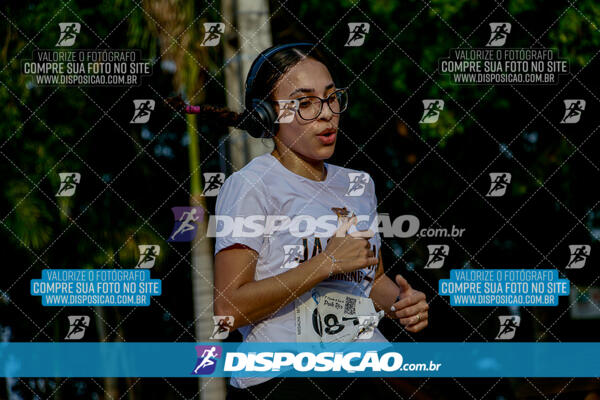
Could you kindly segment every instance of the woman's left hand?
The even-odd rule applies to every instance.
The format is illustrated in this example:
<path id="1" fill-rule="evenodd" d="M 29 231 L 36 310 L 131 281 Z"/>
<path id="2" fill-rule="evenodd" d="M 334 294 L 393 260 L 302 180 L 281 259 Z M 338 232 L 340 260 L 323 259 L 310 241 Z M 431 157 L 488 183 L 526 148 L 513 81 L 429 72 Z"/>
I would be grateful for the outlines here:
<path id="1" fill-rule="evenodd" d="M 415 333 L 420 331 L 428 326 L 428 311 L 429 307 L 424 293 L 413 289 L 407 281 L 400 275 L 396 275 L 395 279 L 400 291 L 399 300 L 393 304 L 391 308 L 392 314 L 404 326 L 406 330 Z"/>

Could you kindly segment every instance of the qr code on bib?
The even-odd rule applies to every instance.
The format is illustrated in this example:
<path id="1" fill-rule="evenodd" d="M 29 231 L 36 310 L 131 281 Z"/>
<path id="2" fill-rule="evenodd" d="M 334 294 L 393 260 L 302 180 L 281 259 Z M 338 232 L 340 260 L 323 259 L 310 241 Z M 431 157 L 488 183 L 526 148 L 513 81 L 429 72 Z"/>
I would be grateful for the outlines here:
<path id="1" fill-rule="evenodd" d="M 348 297 L 346 297 L 344 311 L 345 314 L 349 314 L 353 315 L 356 314 L 356 299 Z"/>

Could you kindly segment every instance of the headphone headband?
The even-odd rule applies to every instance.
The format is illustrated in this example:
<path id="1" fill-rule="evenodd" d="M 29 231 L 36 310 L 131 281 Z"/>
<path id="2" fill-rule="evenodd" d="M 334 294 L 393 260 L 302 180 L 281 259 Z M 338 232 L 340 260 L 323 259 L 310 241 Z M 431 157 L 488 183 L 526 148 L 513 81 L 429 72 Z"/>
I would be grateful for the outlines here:
<path id="1" fill-rule="evenodd" d="M 252 64 L 247 77 L 245 85 L 245 109 L 251 110 L 253 106 L 252 98 L 254 81 L 262 65 L 267 61 L 269 57 L 278 52 L 291 47 L 306 46 L 316 47 L 316 44 L 305 42 L 299 42 L 295 43 L 290 43 L 274 46 L 265 50 L 259 54 Z"/>

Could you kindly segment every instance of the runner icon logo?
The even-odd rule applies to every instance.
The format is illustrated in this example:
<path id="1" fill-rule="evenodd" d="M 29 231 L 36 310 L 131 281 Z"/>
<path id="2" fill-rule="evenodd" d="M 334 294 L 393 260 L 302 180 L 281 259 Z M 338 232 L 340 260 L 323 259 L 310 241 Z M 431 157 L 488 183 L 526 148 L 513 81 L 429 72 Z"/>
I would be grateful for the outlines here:
<path id="1" fill-rule="evenodd" d="M 284 245 L 284 257 L 283 262 L 281 268 L 296 268 L 299 264 L 299 260 L 302 259 L 302 254 L 304 249 L 302 245 Z"/>
<path id="2" fill-rule="evenodd" d="M 573 124 L 579 122 L 583 111 L 586 105 L 586 101 L 582 99 L 568 99 L 564 100 L 565 110 L 564 116 L 560 123 L 563 124 Z"/>
<path id="3" fill-rule="evenodd" d="M 491 173 L 489 174 L 491 182 L 490 188 L 486 195 L 488 197 L 502 197 L 505 193 L 509 183 L 511 182 L 511 174 L 504 172 L 497 172 L 495 173 Z"/>
<path id="4" fill-rule="evenodd" d="M 445 260 L 449 253 L 449 245 L 428 245 L 429 256 L 426 264 L 424 268 L 427 269 L 437 269 L 442 268 Z"/>
<path id="5" fill-rule="evenodd" d="M 591 250 L 591 245 L 569 245 L 570 254 L 570 258 L 568 263 L 565 269 L 579 269 L 583 268 L 590 254 Z"/>
<path id="6" fill-rule="evenodd" d="M 77 186 L 80 182 L 81 175 L 78 173 L 64 172 L 66 173 L 59 173 L 60 183 L 59 189 L 55 196 L 60 197 L 70 197 L 74 195 Z"/>
<path id="7" fill-rule="evenodd" d="M 214 197 L 218 195 L 220 189 L 224 182 L 225 174 L 221 172 L 207 172 L 203 174 L 205 182 L 204 191 L 203 189 L 202 195 L 206 197 Z"/>
<path id="8" fill-rule="evenodd" d="M 424 108 L 423 114 L 420 123 L 429 124 L 435 123 L 438 121 L 440 113 L 444 107 L 444 101 L 440 99 L 426 99 L 422 100 Z"/>
<path id="9" fill-rule="evenodd" d="M 370 24 L 365 22 L 361 22 L 357 23 L 348 23 L 349 31 L 349 38 L 345 44 L 345 47 L 358 47 L 363 45 L 367 32 L 369 34 Z"/>
<path id="10" fill-rule="evenodd" d="M 195 347 L 198 357 L 196 365 L 191 375 L 205 375 L 212 374 L 215 370 L 217 362 L 217 359 L 221 358 L 222 354 L 222 346 L 214 346 L 200 345 Z"/>
<path id="11" fill-rule="evenodd" d="M 295 114 L 299 107 L 299 101 L 294 99 L 292 100 L 276 100 L 279 105 L 279 111 L 278 116 L 275 122 L 280 124 L 291 123 L 294 119 Z"/>
<path id="12" fill-rule="evenodd" d="M 488 47 L 500 47 L 504 45 L 508 36 L 511 31 L 511 24 L 506 22 L 502 22 L 500 23 L 491 23 L 489 24 L 491 32 L 490 38 L 486 45 Z"/>
<path id="13" fill-rule="evenodd" d="M 129 122 L 132 124 L 141 124 L 146 123 L 149 121 L 151 113 L 155 108 L 155 101 L 150 99 L 137 99 L 133 100 L 134 104 L 134 114 L 132 120 Z"/>
<path id="14" fill-rule="evenodd" d="M 509 340 L 514 338 L 516 332 L 516 328 L 520 326 L 520 316 L 499 316 L 500 324 L 499 332 L 495 339 L 498 340 Z"/>
<path id="15" fill-rule="evenodd" d="M 148 269 L 153 267 L 155 263 L 157 257 L 160 253 L 160 245 L 138 245 L 140 256 L 138 263 L 135 268 L 143 268 Z"/>
<path id="16" fill-rule="evenodd" d="M 357 316 L 359 329 L 356 336 L 356 339 L 371 339 L 374 333 L 375 328 L 377 327 L 378 323 L 381 318 L 377 315 L 373 316 L 372 314 L 367 316 Z"/>
<path id="17" fill-rule="evenodd" d="M 74 45 L 78 33 L 80 33 L 81 27 L 80 23 L 72 22 L 64 22 L 59 24 L 60 35 L 58 40 L 55 46 L 58 47 L 70 47 Z"/>
<path id="18" fill-rule="evenodd" d="M 201 46 L 211 47 L 218 46 L 222 33 L 224 33 L 224 28 L 225 24 L 220 22 L 207 22 L 203 24 L 204 26 L 205 32 L 203 40 Z"/>
<path id="19" fill-rule="evenodd" d="M 360 196 L 364 193 L 366 186 L 370 180 L 370 176 L 365 173 L 348 173 L 349 182 L 349 186 L 345 196 L 350 196 L 355 197 Z"/>
<path id="20" fill-rule="evenodd" d="M 69 323 L 70 327 L 68 332 L 64 340 L 78 340 L 83 338 L 86 330 L 89 326 L 90 320 L 90 316 L 68 316 Z"/>
<path id="21" fill-rule="evenodd" d="M 227 338 L 232 327 L 234 322 L 234 316 L 213 316 L 214 328 L 212 333 L 209 339 L 219 340 L 223 340 Z"/>
<path id="22" fill-rule="evenodd" d="M 173 207 L 172 210 L 175 220 L 173 230 L 168 240 L 170 242 L 189 242 L 193 240 L 196 235 L 198 227 L 197 222 L 201 221 L 205 212 L 202 207 L 196 207 L 186 206 L 184 207 Z"/>

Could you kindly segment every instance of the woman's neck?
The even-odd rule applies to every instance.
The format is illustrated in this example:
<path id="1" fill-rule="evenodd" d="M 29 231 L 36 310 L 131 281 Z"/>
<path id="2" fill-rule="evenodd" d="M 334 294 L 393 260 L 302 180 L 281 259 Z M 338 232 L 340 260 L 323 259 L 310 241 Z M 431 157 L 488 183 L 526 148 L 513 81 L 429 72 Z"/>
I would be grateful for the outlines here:
<path id="1" fill-rule="evenodd" d="M 276 148 L 270 153 L 276 158 L 288 169 L 296 174 L 315 181 L 325 181 L 327 173 L 323 160 L 316 160 L 308 159 L 295 152 L 290 149 L 287 149 L 281 153 Z"/>

